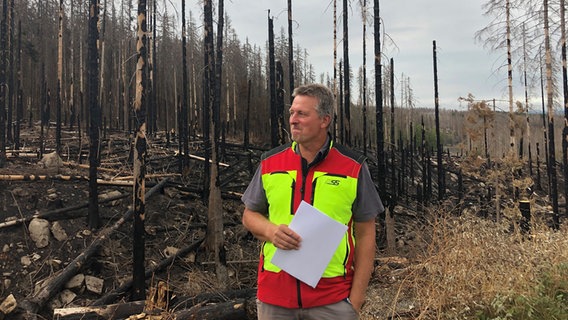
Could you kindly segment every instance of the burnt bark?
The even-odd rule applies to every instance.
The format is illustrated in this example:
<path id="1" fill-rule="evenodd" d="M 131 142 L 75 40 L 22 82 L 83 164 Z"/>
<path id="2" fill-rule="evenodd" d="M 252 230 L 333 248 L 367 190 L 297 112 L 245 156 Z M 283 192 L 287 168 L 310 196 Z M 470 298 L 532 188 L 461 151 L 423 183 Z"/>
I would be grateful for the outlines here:
<path id="1" fill-rule="evenodd" d="M 0 50 L 0 169 L 6 165 L 6 143 L 7 145 L 6 136 L 6 105 L 8 88 L 6 81 L 7 65 L 8 55 L 7 50 Z M 6 48 L 7 44 L 8 4 L 7 0 L 3 0 L 3 14 L 0 29 L 0 48 Z"/>
<path id="2" fill-rule="evenodd" d="M 444 173 L 444 169 L 442 159 L 443 154 L 440 131 L 439 102 L 438 76 L 437 67 L 437 54 L 436 41 L 433 41 L 433 54 L 434 86 L 435 108 L 435 117 L 436 139 L 437 158 L 438 196 L 438 200 L 442 200 L 445 196 Z"/>
<path id="3" fill-rule="evenodd" d="M 133 238 L 133 284 L 130 298 L 133 300 L 142 300 L 145 296 L 145 280 L 144 271 L 145 249 L 145 232 L 144 228 L 145 212 L 145 197 L 146 151 L 146 122 L 147 77 L 147 23 L 146 19 L 147 7 L 146 0 L 138 0 L 137 54 L 136 77 L 136 89 L 134 106 L 134 110 L 136 122 L 136 135 L 134 145 L 134 177 L 133 200 L 134 215 Z"/>
<path id="4" fill-rule="evenodd" d="M 350 73 L 349 54 L 348 31 L 348 0 L 343 0 L 343 51 L 344 73 L 344 100 L 345 122 L 345 139 L 344 143 L 348 146 L 351 146 L 351 130 L 350 121 L 351 117 L 350 110 Z"/>
<path id="5" fill-rule="evenodd" d="M 90 201 L 89 205 L 88 226 L 92 229 L 97 229 L 99 225 L 98 190 L 97 179 L 97 168 L 100 161 L 99 152 L 101 117 L 101 110 L 98 101 L 98 89 L 99 83 L 98 74 L 99 70 L 98 59 L 98 49 L 97 45 L 98 37 L 98 33 L 99 7 L 98 0 L 90 0 L 89 7 L 88 38 L 88 104 L 90 113 L 89 136 L 90 140 L 89 145 L 89 197 Z"/>
<path id="6" fill-rule="evenodd" d="M 273 148 L 279 146 L 278 137 L 278 116 L 276 96 L 276 75 L 274 37 L 273 19 L 270 15 L 270 11 L 268 11 L 268 30 L 269 38 L 268 42 L 269 48 L 269 80 L 270 102 L 270 113 L 271 135 L 271 145 Z"/>

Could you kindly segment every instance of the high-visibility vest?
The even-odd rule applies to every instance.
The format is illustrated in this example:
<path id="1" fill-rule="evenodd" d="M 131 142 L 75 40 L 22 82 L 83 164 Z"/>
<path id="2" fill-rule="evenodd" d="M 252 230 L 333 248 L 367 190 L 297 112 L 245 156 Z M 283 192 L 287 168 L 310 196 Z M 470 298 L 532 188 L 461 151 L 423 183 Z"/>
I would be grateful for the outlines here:
<path id="1" fill-rule="evenodd" d="M 268 202 L 268 219 L 277 225 L 290 223 L 302 199 L 333 219 L 347 226 L 348 230 L 341 241 L 315 289 L 299 281 L 270 262 L 277 248 L 270 242 L 263 243 L 259 268 L 258 298 L 264 302 L 290 308 L 319 306 L 337 302 L 348 297 L 351 285 L 355 239 L 353 232 L 352 208 L 356 199 L 358 176 L 365 158 L 341 146 L 330 143 L 329 150 L 323 159 L 303 172 L 301 157 L 295 151 L 295 143 L 276 148 L 263 155 L 261 164 L 262 182 Z M 310 263 L 307 261 L 298 263 Z"/>

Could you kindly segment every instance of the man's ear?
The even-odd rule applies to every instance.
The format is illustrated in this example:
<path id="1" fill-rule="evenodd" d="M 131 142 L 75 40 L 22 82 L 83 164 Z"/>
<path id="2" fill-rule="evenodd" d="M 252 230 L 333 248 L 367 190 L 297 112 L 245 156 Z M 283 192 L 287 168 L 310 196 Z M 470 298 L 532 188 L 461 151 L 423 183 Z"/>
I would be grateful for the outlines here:
<path id="1" fill-rule="evenodd" d="M 329 127 L 329 126 L 331 122 L 331 116 L 329 115 L 324 115 L 322 119 L 322 123 L 324 127 Z"/>

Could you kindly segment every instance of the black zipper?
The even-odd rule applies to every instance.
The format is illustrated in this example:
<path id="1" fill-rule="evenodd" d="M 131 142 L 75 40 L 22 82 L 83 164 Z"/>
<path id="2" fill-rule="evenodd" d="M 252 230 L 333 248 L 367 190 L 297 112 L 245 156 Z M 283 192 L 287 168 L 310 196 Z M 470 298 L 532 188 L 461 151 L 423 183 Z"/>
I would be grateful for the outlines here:
<path id="1" fill-rule="evenodd" d="M 300 191 L 301 193 L 301 198 L 303 201 L 305 194 L 305 188 L 309 167 L 306 160 L 302 158 L 301 157 L 302 177 L 302 183 Z M 303 304 L 302 303 L 301 288 L 301 284 L 300 280 L 296 280 L 297 285 L 297 289 L 298 307 L 302 308 Z M 310 203 L 311 205 L 311 200 Z"/>

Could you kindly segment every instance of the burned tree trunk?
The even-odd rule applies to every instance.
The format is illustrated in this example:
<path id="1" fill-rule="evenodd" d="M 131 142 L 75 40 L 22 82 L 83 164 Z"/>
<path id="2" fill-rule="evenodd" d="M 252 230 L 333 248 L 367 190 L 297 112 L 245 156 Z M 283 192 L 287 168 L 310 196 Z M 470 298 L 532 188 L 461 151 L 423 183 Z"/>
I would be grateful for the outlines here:
<path id="1" fill-rule="evenodd" d="M 510 0 L 506 0 L 506 38 L 507 54 L 508 76 L 508 84 L 509 106 L 509 120 L 510 142 L 510 151 L 512 156 L 514 156 L 516 147 L 515 132 L 514 112 L 513 107 L 513 79 L 512 72 L 513 66 L 512 62 L 511 41 L 511 23 L 510 19 L 511 13 L 510 14 L 511 7 Z"/>
<path id="2" fill-rule="evenodd" d="M 553 227 L 558 230 L 560 223 L 559 219 L 558 196 L 558 191 L 556 171 L 555 146 L 554 127 L 554 113 L 552 73 L 552 62 L 548 11 L 548 0 L 544 0 L 543 4 L 544 10 L 544 23 L 545 47 L 546 86 L 547 107 L 548 115 L 548 150 L 549 148 L 548 174 L 550 178 L 550 191 L 553 208 Z"/>
<path id="3" fill-rule="evenodd" d="M 213 137 L 205 141 L 211 141 L 211 159 L 213 164 L 210 168 L 209 185 L 204 185 L 204 190 L 208 191 L 208 213 L 207 236 L 207 244 L 208 250 L 214 254 L 218 284 L 222 286 L 226 286 L 228 277 L 226 266 L 226 255 L 224 247 L 223 226 L 223 211 L 219 177 L 218 168 L 218 149 L 217 147 L 219 132 L 218 128 L 220 120 L 220 105 L 215 97 L 220 95 L 221 85 L 221 68 L 216 68 L 216 63 L 214 57 L 213 42 L 213 37 L 212 0 L 204 1 L 205 54 L 204 91 L 204 115 L 208 115 L 204 120 L 204 124 L 207 122 L 208 135 Z M 223 14 L 223 1 L 219 1 L 219 18 L 218 41 L 217 50 L 222 50 Z M 219 65 L 222 61 L 217 61 Z M 208 159 L 204 160 L 208 163 Z"/>
<path id="4" fill-rule="evenodd" d="M 292 14 L 292 0 L 287 0 L 288 8 L 288 56 L 289 78 L 289 83 L 290 103 L 293 101 L 291 96 L 295 87 L 294 80 L 294 68 L 293 51 L 294 53 L 293 47 Z"/>
<path id="5" fill-rule="evenodd" d="M 182 95 L 181 112 L 178 113 L 179 135 L 179 141 L 180 167 L 180 172 L 184 172 L 189 166 L 189 141 L 188 143 L 189 135 L 188 110 L 188 82 L 187 59 L 187 36 L 185 16 L 185 8 L 186 0 L 182 0 Z"/>
<path id="6" fill-rule="evenodd" d="M 184 172 L 189 166 L 189 127 L 187 110 L 189 101 L 188 97 L 189 93 L 189 79 L 187 73 L 187 29 L 185 19 L 185 0 L 181 0 L 181 24 L 182 36 L 181 40 L 182 50 L 182 90 L 181 97 L 182 95 L 181 109 L 178 114 L 179 134 L 179 140 L 180 168 L 180 172 Z"/>
<path id="7" fill-rule="evenodd" d="M 338 95 L 337 80 L 337 0 L 333 0 L 333 92 L 335 97 L 334 102 L 335 103 L 334 107 L 333 132 L 333 138 L 335 142 L 338 138 L 338 131 L 339 127 L 338 124 L 339 108 L 337 96 Z"/>
<path id="8" fill-rule="evenodd" d="M 98 193 L 97 176 L 97 169 L 99 162 L 99 141 L 101 117 L 101 112 L 97 97 L 98 95 L 98 49 L 97 45 L 98 37 L 98 27 L 99 11 L 98 0 L 90 0 L 88 48 L 88 102 L 90 113 L 90 122 L 89 131 L 90 135 L 89 160 L 89 205 L 88 224 L 89 228 L 94 229 L 99 227 Z"/>
<path id="9" fill-rule="evenodd" d="M 434 85 L 435 107 L 435 116 L 436 138 L 437 154 L 438 180 L 438 200 L 443 200 L 445 192 L 444 179 L 444 170 L 442 162 L 442 148 L 440 132 L 439 107 L 438 77 L 437 72 L 437 56 L 436 41 L 433 41 L 433 59 Z"/>
<path id="10" fill-rule="evenodd" d="M 375 44 L 374 48 L 375 64 L 375 93 L 376 97 L 375 101 L 376 105 L 376 132 L 377 154 L 377 165 L 378 169 L 377 180 L 379 188 L 379 192 L 381 199 L 386 200 L 385 186 L 386 176 L 385 164 L 384 135 L 383 110 L 382 70 L 381 59 L 380 25 L 380 15 L 379 0 L 374 0 L 374 38 Z"/>
<path id="11" fill-rule="evenodd" d="M 57 95 L 56 118 L 56 151 L 59 155 L 61 151 L 61 132 L 62 126 L 61 122 L 62 98 L 63 94 L 62 90 L 63 68 L 63 27 L 64 9 L 63 0 L 59 0 L 59 20 L 58 43 L 58 52 L 57 75 Z"/>
<path id="12" fill-rule="evenodd" d="M 344 99 L 345 121 L 345 139 L 344 143 L 349 146 L 351 145 L 350 106 L 350 72 L 349 55 L 348 32 L 348 0 L 343 0 L 343 50 L 344 72 Z"/>
<path id="13" fill-rule="evenodd" d="M 214 78 L 215 63 L 214 60 L 214 48 L 212 8 L 212 0 L 206 0 L 203 5 L 204 11 L 204 61 L 203 84 L 202 119 L 202 123 L 204 150 L 204 164 L 203 187 L 202 198 L 206 202 L 210 194 L 211 180 L 211 166 L 210 162 L 212 146 L 211 145 L 211 117 L 212 105 L 214 100 L 213 93 L 215 83 Z"/>
<path id="14" fill-rule="evenodd" d="M 394 73 L 394 60 L 392 57 L 390 60 L 390 102 L 391 106 L 390 113 L 390 158 L 391 160 L 389 172 L 391 173 L 391 187 L 390 185 L 391 193 L 391 203 L 388 205 L 393 209 L 398 199 L 396 192 L 397 188 L 396 174 L 395 159 L 395 148 L 396 144 L 395 135 L 395 111 L 394 80 L 395 82 Z"/>
<path id="15" fill-rule="evenodd" d="M 146 165 L 145 161 L 146 153 L 146 112 L 147 86 L 147 79 L 146 75 L 147 69 L 147 32 L 146 11 L 147 9 L 146 0 L 138 0 L 137 49 L 136 82 L 136 88 L 134 106 L 134 110 L 136 122 L 136 133 L 134 153 L 134 174 L 133 197 L 134 222 L 133 235 L 133 284 L 131 294 L 131 300 L 143 300 L 145 297 L 145 277 L 144 273 L 145 247 L 145 232 L 144 228 L 145 208 L 145 181 Z"/>
<path id="16" fill-rule="evenodd" d="M 244 139 L 243 145 L 245 150 L 248 150 L 249 146 L 249 131 L 250 115 L 251 97 L 251 93 L 252 87 L 251 80 L 249 79 L 247 83 L 247 101 L 245 117 L 243 125 L 243 135 L 244 133 L 243 141 Z"/>
<path id="17" fill-rule="evenodd" d="M 284 84 L 284 75 L 282 65 L 278 60 L 276 66 L 276 79 L 275 83 L 276 101 L 276 108 L 278 128 L 278 142 L 280 145 L 285 143 L 287 137 L 286 132 L 286 122 L 284 118 L 284 91 L 285 93 Z"/>
<path id="18" fill-rule="evenodd" d="M 14 21 L 14 0 L 10 0 L 8 12 L 8 18 L 6 35 L 7 37 L 7 45 L 4 50 L 8 52 L 8 57 L 6 63 L 6 68 L 7 76 L 6 80 L 7 88 L 6 104 L 7 110 L 7 123 L 6 121 L 7 129 L 7 134 L 6 138 L 9 144 L 13 142 L 13 117 L 14 99 L 16 91 L 14 89 L 14 41 L 13 37 Z"/>
<path id="19" fill-rule="evenodd" d="M 268 11 L 268 18 L 269 50 L 269 75 L 270 97 L 270 113 L 271 135 L 271 145 L 273 148 L 278 146 L 278 116 L 277 112 L 276 91 L 276 77 L 275 56 L 274 39 L 273 20 L 270 16 L 270 11 Z"/>
<path id="20" fill-rule="evenodd" d="M 22 78 L 21 50 L 21 40 L 22 36 L 21 25 L 21 19 L 18 23 L 17 58 L 17 62 L 16 62 L 18 70 L 17 73 L 17 81 L 16 90 L 17 94 L 16 105 L 16 121 L 14 131 L 14 146 L 15 150 L 20 150 L 20 137 L 21 123 L 23 116 L 23 101 Z"/>
<path id="21" fill-rule="evenodd" d="M 6 73 L 8 54 L 5 49 L 7 45 L 7 17 L 8 5 L 7 0 L 3 0 L 3 14 L 0 31 L 0 47 L 3 48 L 0 52 L 0 168 L 4 167 L 6 163 L 6 108 L 7 94 L 8 90 L 6 80 Z"/>
<path id="22" fill-rule="evenodd" d="M 564 103 L 564 117 L 565 119 L 562 134 L 562 150 L 563 164 L 564 186 L 564 198 L 568 200 L 568 128 L 568 82 L 567 59 L 566 33 L 565 18 L 566 9 L 565 6 L 565 0 L 560 0 L 561 34 L 561 41 L 562 63 L 562 84 Z M 527 104 L 527 110 L 528 108 L 528 102 Z M 527 123 L 528 121 L 528 115 L 527 117 Z M 529 162 L 530 164 L 530 157 Z"/>
<path id="23" fill-rule="evenodd" d="M 361 89 L 362 93 L 362 97 L 363 129 L 363 152 L 366 156 L 367 154 L 367 95 L 366 97 L 367 92 L 366 61 L 366 43 L 367 11 L 367 0 L 362 0 L 362 9 L 363 31 L 363 59 L 362 72 L 363 70 L 362 80 L 363 84 Z"/>

